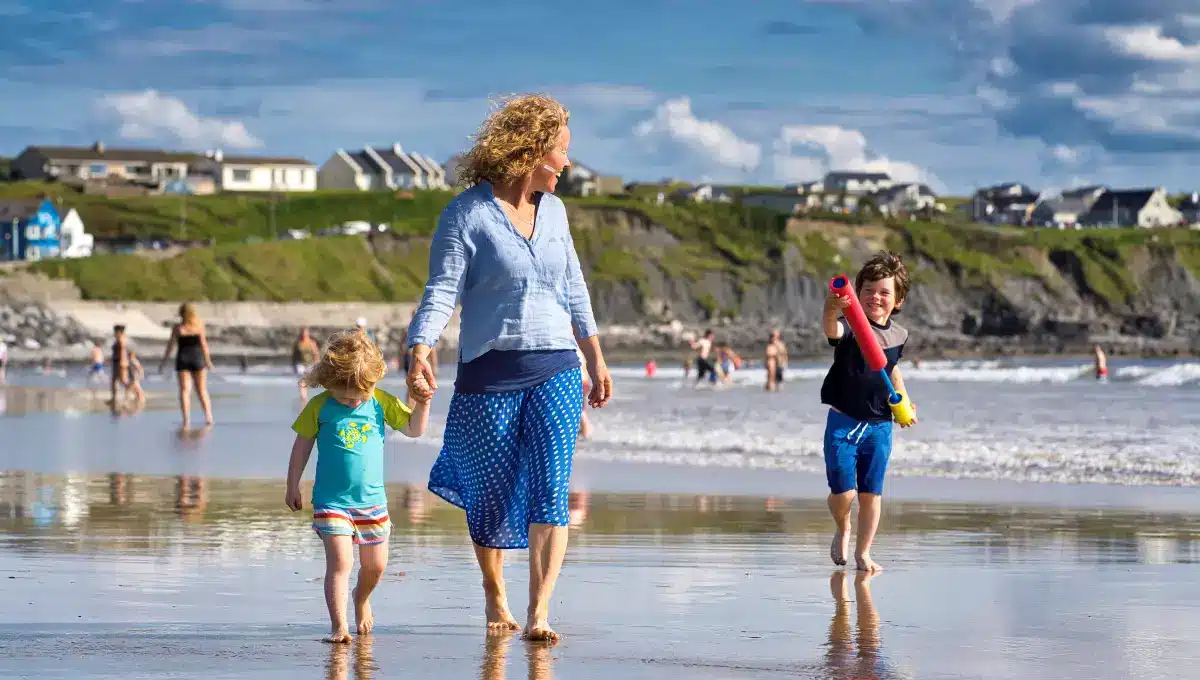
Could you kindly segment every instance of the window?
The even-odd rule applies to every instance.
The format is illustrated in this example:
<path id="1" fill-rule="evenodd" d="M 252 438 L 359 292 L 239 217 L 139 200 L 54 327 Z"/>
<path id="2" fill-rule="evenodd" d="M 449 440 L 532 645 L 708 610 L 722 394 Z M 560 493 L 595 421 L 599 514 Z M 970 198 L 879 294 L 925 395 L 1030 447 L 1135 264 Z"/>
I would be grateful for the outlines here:
<path id="1" fill-rule="evenodd" d="M 41 258 L 41 254 L 40 249 L 36 246 L 30 246 L 26 248 L 25 255 L 25 260 L 38 260 Z"/>
<path id="2" fill-rule="evenodd" d="M 41 240 L 41 233 L 38 225 L 34 224 L 27 224 L 25 231 L 25 236 L 27 240 Z"/>
<path id="3" fill-rule="evenodd" d="M 89 166 L 89 173 L 93 176 L 105 176 L 107 173 L 107 165 L 102 163 L 96 163 Z"/>
<path id="4" fill-rule="evenodd" d="M 231 170 L 231 177 L 233 182 L 249 182 L 251 178 L 251 173 L 250 169 L 236 168 Z"/>

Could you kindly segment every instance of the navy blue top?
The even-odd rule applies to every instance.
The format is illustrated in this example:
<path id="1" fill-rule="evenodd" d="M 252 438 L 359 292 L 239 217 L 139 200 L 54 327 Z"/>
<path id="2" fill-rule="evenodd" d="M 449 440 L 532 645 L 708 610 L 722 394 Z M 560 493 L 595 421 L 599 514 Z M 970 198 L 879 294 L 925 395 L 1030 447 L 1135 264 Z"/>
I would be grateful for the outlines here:
<path id="1" fill-rule="evenodd" d="M 581 367 L 576 350 L 559 350 L 491 350 L 468 362 L 459 364 L 455 387 L 456 393 L 475 394 L 517 391 L 534 387 L 564 371 Z"/>
<path id="2" fill-rule="evenodd" d="M 844 334 L 838 339 L 828 339 L 830 346 L 834 347 L 834 360 L 821 388 L 822 402 L 859 421 L 872 422 L 890 422 L 892 418 L 886 386 L 878 372 L 870 370 L 848 323 L 843 317 L 839 321 Z M 871 328 L 887 360 L 885 370 L 890 374 L 902 356 L 909 332 L 889 319 L 887 325 L 880 325 L 868 319 Z"/>

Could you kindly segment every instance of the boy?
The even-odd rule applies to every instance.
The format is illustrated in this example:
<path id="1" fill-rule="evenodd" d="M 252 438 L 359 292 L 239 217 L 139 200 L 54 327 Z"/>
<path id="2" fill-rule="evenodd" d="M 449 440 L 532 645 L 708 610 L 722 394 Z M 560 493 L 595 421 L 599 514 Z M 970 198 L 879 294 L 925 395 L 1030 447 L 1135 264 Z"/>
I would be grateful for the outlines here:
<path id="1" fill-rule="evenodd" d="M 292 426 L 296 434 L 289 462 L 285 503 L 294 511 L 301 509 L 300 479 L 316 443 L 318 456 L 312 502 L 314 515 L 312 527 L 324 544 L 326 563 L 324 594 L 331 622 L 331 634 L 325 641 L 333 643 L 350 643 L 346 604 L 354 543 L 359 546 L 360 571 L 353 596 L 358 634 L 370 633 L 374 621 L 369 598 L 383 574 L 387 561 L 387 543 L 391 525 L 388 514 L 383 468 L 385 425 L 412 437 L 422 436 L 428 423 L 429 400 L 419 401 L 410 396 L 407 406 L 392 395 L 375 387 L 387 371 L 382 353 L 361 329 L 333 337 L 316 365 L 300 381 L 306 387 L 323 387 L 325 391 L 311 398 Z"/>
<path id="2" fill-rule="evenodd" d="M 869 574 L 883 568 L 871 559 L 870 550 L 879 523 L 884 476 L 892 444 L 892 420 L 886 387 L 877 372 L 870 370 L 841 312 L 848 304 L 846 300 L 831 293 L 826 300 L 823 313 L 822 327 L 830 345 L 835 348 L 834 360 L 821 388 L 822 403 L 830 406 L 824 440 L 824 453 L 829 490 L 828 505 L 836 525 L 830 555 L 835 565 L 845 565 L 849 542 L 850 512 L 856 494 L 859 500 L 859 516 L 855 558 L 857 568 Z M 909 274 L 900 256 L 882 252 L 869 259 L 856 276 L 855 287 L 864 312 L 888 361 L 886 368 L 895 388 L 907 395 L 901 373 L 897 366 L 909 332 L 891 321 L 891 316 L 898 312 L 909 290 Z"/>

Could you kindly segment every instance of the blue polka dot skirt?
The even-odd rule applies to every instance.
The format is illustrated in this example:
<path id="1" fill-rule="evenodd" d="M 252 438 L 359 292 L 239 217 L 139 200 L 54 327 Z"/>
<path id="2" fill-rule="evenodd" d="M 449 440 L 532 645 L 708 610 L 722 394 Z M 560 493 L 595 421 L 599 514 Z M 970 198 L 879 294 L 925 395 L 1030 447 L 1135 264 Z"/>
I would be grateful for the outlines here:
<path id="1" fill-rule="evenodd" d="M 449 408 L 442 450 L 430 473 L 429 490 L 465 511 L 472 541 L 483 547 L 507 549 L 528 548 L 528 528 L 532 523 L 565 526 L 569 524 L 568 503 L 570 476 L 583 405 L 582 374 L 578 367 L 558 374 L 538 386 L 518 391 L 478 394 L 454 394 Z"/>

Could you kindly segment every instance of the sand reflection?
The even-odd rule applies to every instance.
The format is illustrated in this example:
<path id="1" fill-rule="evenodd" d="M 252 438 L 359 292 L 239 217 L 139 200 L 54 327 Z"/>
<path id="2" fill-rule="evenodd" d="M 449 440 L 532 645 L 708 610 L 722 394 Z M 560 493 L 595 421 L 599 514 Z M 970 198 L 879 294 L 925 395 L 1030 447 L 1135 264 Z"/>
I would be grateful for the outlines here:
<path id="1" fill-rule="evenodd" d="M 550 680 L 554 677 L 552 667 L 554 661 L 552 656 L 553 644 L 522 642 L 519 633 L 507 631 L 495 634 L 490 634 L 485 637 L 485 643 L 480 665 L 480 680 L 507 680 L 507 657 L 511 648 L 519 643 L 524 646 L 527 664 L 527 680 Z"/>
<path id="2" fill-rule="evenodd" d="M 901 677 L 888 663 L 882 652 L 882 642 L 879 629 L 879 618 L 871 593 L 869 583 L 878 575 L 855 572 L 853 576 L 847 571 L 837 570 L 830 577 L 830 589 L 835 608 L 834 614 L 830 623 L 825 660 L 829 678 L 864 680 L 881 680 Z M 856 612 L 856 631 L 851 622 L 852 604 Z M 850 580 L 854 582 L 854 597 L 852 602 L 850 592 Z"/>

